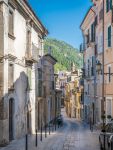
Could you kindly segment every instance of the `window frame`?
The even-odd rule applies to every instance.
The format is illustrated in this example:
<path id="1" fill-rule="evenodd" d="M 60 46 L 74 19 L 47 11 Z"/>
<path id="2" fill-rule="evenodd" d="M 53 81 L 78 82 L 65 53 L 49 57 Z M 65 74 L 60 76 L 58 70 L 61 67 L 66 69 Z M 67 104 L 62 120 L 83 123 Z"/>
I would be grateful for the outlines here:
<path id="1" fill-rule="evenodd" d="M 8 16 L 8 34 L 14 36 L 14 11 L 10 8 L 9 7 Z M 9 21 L 11 21 L 10 16 L 11 18 L 10 14 L 11 16 L 12 14 L 12 22 Z"/>
<path id="2" fill-rule="evenodd" d="M 106 0 L 106 13 L 108 13 L 111 9 L 112 11 L 112 0 Z"/>

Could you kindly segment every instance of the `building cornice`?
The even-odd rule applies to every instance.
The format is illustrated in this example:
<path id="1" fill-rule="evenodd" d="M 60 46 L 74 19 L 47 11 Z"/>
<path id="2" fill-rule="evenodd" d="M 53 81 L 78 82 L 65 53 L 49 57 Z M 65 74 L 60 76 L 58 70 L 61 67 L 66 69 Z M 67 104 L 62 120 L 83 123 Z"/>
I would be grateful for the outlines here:
<path id="1" fill-rule="evenodd" d="M 32 25 L 35 29 L 36 30 L 43 36 L 41 37 L 45 37 L 48 33 L 47 29 L 44 27 L 39 19 L 36 15 L 31 7 L 26 0 L 9 0 L 9 3 L 12 7 L 13 5 L 13 8 L 17 9 L 23 16 L 26 20 L 30 20 L 30 21 Z"/>
<path id="2" fill-rule="evenodd" d="M 44 54 L 44 58 L 51 62 L 52 64 L 56 64 L 57 60 L 51 55 L 50 54 L 46 54 L 45 56 Z"/>

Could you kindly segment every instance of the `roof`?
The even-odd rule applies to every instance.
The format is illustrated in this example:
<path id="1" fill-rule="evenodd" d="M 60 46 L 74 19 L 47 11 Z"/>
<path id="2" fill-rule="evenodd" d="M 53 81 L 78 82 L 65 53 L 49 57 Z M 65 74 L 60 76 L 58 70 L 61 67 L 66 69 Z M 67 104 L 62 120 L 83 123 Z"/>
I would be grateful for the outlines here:
<path id="1" fill-rule="evenodd" d="M 45 33 L 48 34 L 48 31 L 41 22 L 40 20 L 32 8 L 28 2 L 28 0 L 24 0 L 25 3 L 29 8 L 38 21 L 42 27 Z"/>
<path id="2" fill-rule="evenodd" d="M 83 19 L 82 23 L 80 25 L 80 29 L 85 20 L 90 11 L 92 7 L 91 5 L 87 12 L 84 18 Z"/>
<path id="3" fill-rule="evenodd" d="M 58 61 L 50 54 L 45 54 L 44 57 L 48 57 L 52 58 L 56 63 Z"/>

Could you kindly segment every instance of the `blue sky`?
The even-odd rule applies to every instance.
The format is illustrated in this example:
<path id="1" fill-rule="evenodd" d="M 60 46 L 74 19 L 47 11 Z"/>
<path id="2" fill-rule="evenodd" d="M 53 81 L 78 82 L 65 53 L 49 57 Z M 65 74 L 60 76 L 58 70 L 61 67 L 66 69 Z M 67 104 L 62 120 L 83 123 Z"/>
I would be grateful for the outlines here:
<path id="1" fill-rule="evenodd" d="M 36 13 L 39 18 L 47 29 L 48 29 L 49 33 L 48 37 L 52 37 L 57 39 L 62 40 L 72 45 L 77 48 L 79 48 L 79 46 L 82 41 L 82 36 L 81 32 L 79 28 L 80 24 L 82 21 L 87 11 L 91 5 L 91 0 L 29 0 L 29 2 L 32 7 Z"/>

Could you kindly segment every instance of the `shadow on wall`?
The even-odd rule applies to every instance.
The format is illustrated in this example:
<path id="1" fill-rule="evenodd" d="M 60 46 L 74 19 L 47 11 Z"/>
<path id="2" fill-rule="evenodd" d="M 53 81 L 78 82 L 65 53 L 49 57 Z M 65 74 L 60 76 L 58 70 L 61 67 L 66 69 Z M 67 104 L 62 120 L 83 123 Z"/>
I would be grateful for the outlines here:
<path id="1" fill-rule="evenodd" d="M 20 75 L 15 82 L 10 85 L 8 89 L 8 93 L 5 94 L 0 100 L 0 145 L 2 146 L 8 144 L 11 140 L 19 138 L 23 136 L 27 133 L 31 133 L 31 123 L 32 125 L 31 118 L 31 108 L 30 93 L 30 89 L 28 77 L 24 71 L 20 73 Z"/>

